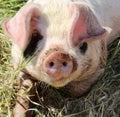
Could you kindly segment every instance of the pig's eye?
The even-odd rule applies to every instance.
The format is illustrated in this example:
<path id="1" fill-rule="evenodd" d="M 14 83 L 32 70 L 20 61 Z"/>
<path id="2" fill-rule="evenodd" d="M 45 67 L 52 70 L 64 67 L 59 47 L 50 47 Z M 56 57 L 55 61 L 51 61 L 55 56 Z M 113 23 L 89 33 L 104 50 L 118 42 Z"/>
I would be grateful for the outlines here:
<path id="1" fill-rule="evenodd" d="M 87 42 L 82 42 L 84 43 L 80 44 L 79 48 L 81 53 L 85 54 L 85 53 L 87 50 L 88 46 Z"/>
<path id="2" fill-rule="evenodd" d="M 37 47 L 39 41 L 43 39 L 43 37 L 40 33 L 36 31 L 36 32 L 33 33 L 30 40 L 31 40 L 26 49 L 24 52 L 24 57 L 27 58 L 28 58 L 28 57 L 33 55 Z"/>

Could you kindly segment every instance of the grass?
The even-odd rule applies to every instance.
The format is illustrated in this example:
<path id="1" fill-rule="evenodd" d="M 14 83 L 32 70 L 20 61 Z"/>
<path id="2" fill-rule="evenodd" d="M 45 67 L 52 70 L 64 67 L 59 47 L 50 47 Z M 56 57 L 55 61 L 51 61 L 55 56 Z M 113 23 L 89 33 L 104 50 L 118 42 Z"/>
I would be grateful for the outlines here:
<path id="1" fill-rule="evenodd" d="M 88 117 L 120 117 L 120 39 L 118 39 L 118 40 L 108 46 L 108 53 L 109 51 L 108 60 L 105 72 L 101 76 L 97 82 L 91 89 L 88 93 L 83 96 L 79 98 L 73 99 L 66 99 L 65 104 L 63 109 L 57 109 L 50 107 L 41 107 L 38 111 L 38 108 L 31 109 L 36 113 L 36 117 Z M 16 76 L 19 70 L 18 71 L 14 71 L 11 60 L 10 50 L 11 46 L 11 42 L 3 33 L 2 29 L 0 27 L 0 117 L 12 117 L 12 111 L 15 103 L 16 93 L 18 87 L 16 83 Z M 25 2 L 25 0 L 9 0 L 11 1 L 5 0 L 0 0 L 0 24 L 3 19 L 13 16 L 18 10 Z"/>

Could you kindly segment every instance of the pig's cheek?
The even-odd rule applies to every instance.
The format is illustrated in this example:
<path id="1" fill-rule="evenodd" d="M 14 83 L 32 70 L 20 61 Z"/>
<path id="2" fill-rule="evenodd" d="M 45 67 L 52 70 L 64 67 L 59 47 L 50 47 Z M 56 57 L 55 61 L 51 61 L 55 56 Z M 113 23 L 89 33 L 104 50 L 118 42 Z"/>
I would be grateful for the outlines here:
<path id="1" fill-rule="evenodd" d="M 15 69 L 17 69 L 17 68 L 20 64 L 22 60 L 22 53 L 18 46 L 14 44 L 13 43 L 11 53 L 12 57 L 12 61 Z"/>
<path id="2" fill-rule="evenodd" d="M 71 80 L 70 78 L 71 81 L 78 80 L 79 77 L 81 77 L 83 67 L 82 69 L 82 67 L 81 62 L 78 62 L 78 67 L 77 68 L 73 73 L 72 75 L 71 73 Z"/>
<path id="3" fill-rule="evenodd" d="M 27 65 L 25 69 L 26 69 L 26 70 L 33 78 L 41 81 L 41 76 L 42 78 L 41 74 L 41 71 L 37 68 L 35 64 L 32 63 L 32 64 Z"/>

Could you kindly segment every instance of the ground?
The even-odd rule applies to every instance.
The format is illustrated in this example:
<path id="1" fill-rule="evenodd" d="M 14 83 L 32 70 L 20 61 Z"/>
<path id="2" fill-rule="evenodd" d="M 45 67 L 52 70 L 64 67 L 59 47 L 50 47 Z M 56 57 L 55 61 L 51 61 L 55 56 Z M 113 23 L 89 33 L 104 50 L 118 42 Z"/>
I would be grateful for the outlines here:
<path id="1" fill-rule="evenodd" d="M 108 61 L 105 70 L 104 74 L 101 75 L 99 79 L 86 94 L 79 98 L 66 98 L 63 102 L 63 98 L 57 90 L 50 87 L 49 89 L 56 98 L 52 99 L 52 96 L 51 99 L 58 105 L 56 105 L 59 109 L 49 106 L 44 105 L 43 100 L 42 98 L 42 104 L 37 104 L 36 102 L 36 108 L 32 108 L 33 112 L 36 117 L 120 117 L 120 39 L 116 39 L 118 40 L 114 42 L 108 46 Z M 18 88 L 18 86 L 16 82 L 16 75 L 18 74 L 19 70 L 18 68 L 15 72 L 12 66 L 11 58 L 10 54 L 11 42 L 9 38 L 8 40 L 8 37 L 4 35 L 2 30 L 0 26 L 0 117 L 13 117 L 12 113 L 15 102 L 16 97 Z M 11 1 L 5 0 L 0 0 L 0 23 L 1 23 L 3 19 L 13 16 L 17 11 L 25 2 L 25 0 L 9 0 Z M 42 90 L 46 92 L 46 89 Z M 62 104 L 63 108 L 60 108 Z"/>

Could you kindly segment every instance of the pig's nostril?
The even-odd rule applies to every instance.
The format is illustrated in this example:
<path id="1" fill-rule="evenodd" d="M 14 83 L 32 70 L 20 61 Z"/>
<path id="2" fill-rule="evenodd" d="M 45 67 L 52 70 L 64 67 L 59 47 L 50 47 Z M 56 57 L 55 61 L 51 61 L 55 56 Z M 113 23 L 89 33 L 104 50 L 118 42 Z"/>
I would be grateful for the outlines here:
<path id="1" fill-rule="evenodd" d="M 49 65 L 50 69 L 51 68 L 55 66 L 55 63 L 54 62 L 50 62 Z M 62 66 L 65 67 L 67 67 L 68 63 L 67 65 L 67 62 L 62 62 Z"/>
<path id="2" fill-rule="evenodd" d="M 63 62 L 62 64 L 65 68 L 67 66 L 67 62 Z"/>
<path id="3" fill-rule="evenodd" d="M 54 66 L 54 62 L 50 62 L 49 64 L 49 68 L 50 66 L 51 68 Z"/>

